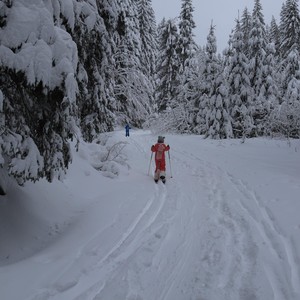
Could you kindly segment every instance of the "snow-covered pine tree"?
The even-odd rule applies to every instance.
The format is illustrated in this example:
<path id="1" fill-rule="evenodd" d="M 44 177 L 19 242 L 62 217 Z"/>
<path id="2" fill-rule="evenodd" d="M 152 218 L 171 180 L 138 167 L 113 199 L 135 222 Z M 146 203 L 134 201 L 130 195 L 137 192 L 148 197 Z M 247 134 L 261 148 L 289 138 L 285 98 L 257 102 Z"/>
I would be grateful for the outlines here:
<path id="1" fill-rule="evenodd" d="M 279 59 L 280 49 L 280 41 L 281 39 L 280 34 L 280 30 L 278 25 L 277 24 L 276 20 L 274 16 L 272 16 L 271 23 L 270 22 L 269 38 L 269 42 L 274 44 L 275 48 L 275 56 L 278 60 Z"/>
<path id="2" fill-rule="evenodd" d="M 280 35 L 280 46 L 279 44 L 280 57 L 284 56 L 283 55 L 281 52 L 282 48 L 281 50 L 281 43 L 284 37 L 282 35 L 283 31 L 284 33 L 283 27 L 284 21 L 283 21 L 285 17 L 285 10 L 286 6 L 284 2 L 283 1 L 280 13 L 279 27 Z"/>
<path id="3" fill-rule="evenodd" d="M 243 52 L 243 33 L 241 30 L 240 21 L 236 19 L 236 25 L 234 33 L 231 43 L 232 44 L 232 48 L 230 52 L 229 63 L 226 70 L 227 79 L 226 79 L 228 86 L 229 112 L 232 119 L 232 124 L 233 136 L 236 138 L 254 137 L 254 124 L 252 116 L 253 102 L 254 93 L 251 84 L 249 76 L 249 60 Z"/>
<path id="4" fill-rule="evenodd" d="M 193 17 L 194 8 L 192 4 L 192 0 L 182 0 L 181 10 L 179 18 L 179 37 L 177 51 L 179 56 L 180 64 L 180 68 L 179 72 L 182 73 L 187 66 L 188 68 L 188 64 L 195 53 L 197 49 L 197 46 L 194 40 L 194 35 L 193 31 L 196 26 Z"/>
<path id="5" fill-rule="evenodd" d="M 113 38 L 117 20 L 118 9 L 116 0 L 95 0 L 91 1 L 77 1 L 74 11 L 74 17 L 75 21 L 73 27 L 67 26 L 68 31 L 73 37 L 78 49 L 79 63 L 77 74 L 79 89 L 77 100 L 78 102 L 80 123 L 83 139 L 90 142 L 100 133 L 109 131 L 113 129 L 114 121 L 114 111 L 116 106 L 114 94 L 114 87 L 115 67 L 114 56 L 116 49 Z"/>
<path id="6" fill-rule="evenodd" d="M 261 46 L 265 46 L 266 42 L 265 35 L 266 35 L 265 28 L 265 24 L 264 17 L 262 9 L 261 0 L 255 0 L 254 2 L 254 6 L 251 18 L 250 28 L 249 39 L 250 39 L 251 55 L 252 56 L 258 52 L 258 48 Z M 257 28 L 254 27 L 256 26 Z"/>
<path id="7" fill-rule="evenodd" d="M 116 69 L 115 80 L 115 95 L 117 103 L 116 110 L 117 122 L 123 124 L 128 122 L 135 126 L 140 127 L 151 111 L 151 105 L 149 97 L 152 87 L 149 83 L 147 76 L 148 75 L 143 73 L 143 69 L 141 63 L 141 44 L 139 23 L 137 7 L 135 0 L 117 0 L 119 5 L 118 17 L 116 31 L 114 38 L 116 44 L 117 50 L 115 54 Z"/>
<path id="8" fill-rule="evenodd" d="M 177 50 L 179 61 L 179 71 L 177 75 L 178 86 L 177 87 L 175 97 L 173 98 L 171 106 L 174 114 L 177 120 L 177 130 L 180 132 L 189 132 L 191 129 L 189 123 L 190 123 L 191 115 L 190 109 L 193 108 L 193 103 L 190 102 L 191 100 L 190 94 L 191 90 L 191 84 L 187 81 L 191 80 L 191 76 L 195 72 L 191 69 L 194 68 L 193 63 L 195 60 L 195 54 L 197 50 L 197 46 L 194 40 L 194 35 L 193 30 L 195 27 L 195 23 L 193 19 L 193 13 L 194 9 L 192 4 L 192 0 L 182 0 L 182 4 L 179 19 L 179 36 Z"/>
<path id="9" fill-rule="evenodd" d="M 201 78 L 202 73 L 198 53 L 196 53 L 187 59 L 186 65 L 188 65 L 180 76 L 180 81 L 178 86 L 177 86 L 175 95 L 173 100 L 170 101 L 170 106 L 174 120 L 174 128 L 176 132 L 183 133 L 189 133 L 194 131 L 195 126 L 197 126 L 196 121 L 195 123 L 198 110 L 198 106 L 195 105 L 198 101 Z M 177 89 L 179 85 L 181 88 Z"/>
<path id="10" fill-rule="evenodd" d="M 281 38 L 280 50 L 281 56 L 284 60 L 288 56 L 291 50 L 296 46 L 298 52 L 300 48 L 300 20 L 298 4 L 298 0 L 287 0 L 285 4 L 282 9 L 281 14 L 280 26 Z"/>
<path id="11" fill-rule="evenodd" d="M 177 26 L 175 18 L 167 20 L 163 19 L 158 25 L 157 30 L 158 51 L 157 54 L 155 82 L 156 80 L 155 101 L 154 110 L 148 121 L 152 131 L 160 132 L 167 131 L 176 131 L 176 116 L 174 110 L 171 108 L 173 100 L 177 91 L 178 81 L 178 73 L 179 67 L 177 50 L 178 36 Z"/>
<path id="12" fill-rule="evenodd" d="M 178 55 L 176 50 L 178 42 L 178 35 L 176 22 L 173 18 L 166 21 L 165 20 L 159 25 L 160 33 L 158 39 L 158 56 L 156 70 L 156 79 L 157 83 L 156 92 L 156 100 L 158 108 L 158 112 L 164 112 L 170 104 L 172 100 L 175 96 L 178 83 L 178 79 L 177 75 L 179 71 Z"/>
<path id="13" fill-rule="evenodd" d="M 53 14 L 56 9 L 50 1 L 46 3 L 36 0 L 30 1 L 1 1 L 0 10 L 1 19 L 0 34 L 0 65 L 1 111 L 2 125 L 0 133 L 0 163 L 1 171 L 17 179 L 18 183 L 22 184 L 27 180 L 37 180 L 42 177 L 46 177 L 50 182 L 55 177 L 61 178 L 65 172 L 71 159 L 71 154 L 68 140 L 77 129 L 74 118 L 76 106 L 77 83 L 75 77 L 77 65 L 77 48 L 70 35 L 58 25 L 54 25 Z M 66 16 L 70 10 L 65 10 L 60 13 Z"/>
<path id="14" fill-rule="evenodd" d="M 231 32 L 230 36 L 229 34 L 228 46 L 224 49 L 222 53 L 223 55 L 223 71 L 225 80 L 227 78 L 229 74 L 228 74 L 230 67 L 231 62 L 231 58 L 233 55 L 233 48 L 232 43 L 233 45 L 233 39 L 235 32 L 234 28 Z"/>
<path id="15" fill-rule="evenodd" d="M 263 127 L 258 130 L 264 134 L 270 135 L 270 118 L 272 111 L 276 110 L 279 104 L 280 93 L 279 92 L 279 84 L 280 80 L 278 70 L 279 70 L 278 65 L 278 60 L 276 57 L 276 51 L 274 43 L 267 43 L 266 51 L 267 51 L 266 55 L 265 64 L 263 71 L 263 76 L 264 78 L 261 90 L 261 94 L 265 99 L 264 110 L 265 108 L 265 116 L 261 123 Z"/>
<path id="16" fill-rule="evenodd" d="M 192 72 L 193 70 L 191 82 L 192 87 L 190 89 L 190 105 L 193 105 L 190 110 L 191 120 L 189 121 L 192 132 L 196 134 L 205 134 L 205 128 L 206 124 L 205 117 L 206 114 L 203 114 L 204 105 L 202 106 L 202 101 L 201 97 L 203 92 L 203 84 L 205 81 L 206 56 L 205 47 L 199 47 L 194 57 L 194 61 L 192 65 Z M 203 104 L 206 103 L 204 100 Z"/>
<path id="17" fill-rule="evenodd" d="M 267 103 L 265 95 L 266 76 L 265 78 L 264 74 L 264 70 L 267 68 L 266 63 L 267 43 L 265 23 L 260 0 L 255 0 L 254 9 L 253 8 L 251 28 L 249 39 L 250 53 L 249 57 L 250 61 L 249 70 L 249 74 L 252 87 L 254 91 L 254 96 L 253 111 L 252 115 L 254 120 L 255 130 L 255 135 L 262 135 L 264 128 L 264 123 L 268 113 Z"/>
<path id="18" fill-rule="evenodd" d="M 221 62 L 217 56 L 217 49 L 216 38 L 214 33 L 215 27 L 211 25 L 209 33 L 207 37 L 205 69 L 204 71 L 205 77 L 204 79 L 207 83 L 208 90 L 205 113 L 206 111 L 205 122 L 206 120 L 205 136 L 216 139 L 228 138 L 232 137 L 232 129 L 231 120 L 228 111 L 228 97 L 227 88 L 224 81 L 222 66 Z"/>
<path id="19" fill-rule="evenodd" d="M 159 48 L 159 43 L 160 35 L 161 37 L 163 31 L 165 27 L 166 21 L 165 16 L 157 25 L 157 40 L 158 50 Z"/>
<path id="20" fill-rule="evenodd" d="M 271 119 L 274 132 L 278 132 L 282 134 L 287 137 L 298 138 L 300 137 L 300 56 L 296 45 L 294 45 L 294 48 L 290 50 L 290 52 L 286 58 L 282 62 L 282 73 L 281 80 L 282 84 L 281 88 L 282 94 L 282 102 L 274 112 Z"/>
<path id="21" fill-rule="evenodd" d="M 157 32 L 155 16 L 154 11 L 152 7 L 152 0 L 136 0 L 138 4 L 138 10 L 139 24 L 141 44 L 141 65 L 144 73 L 146 73 L 151 85 L 153 85 L 154 89 L 154 77 L 156 70 L 157 46 L 158 48 L 157 41 Z M 153 98 L 153 88 L 150 92 Z"/>
<path id="22" fill-rule="evenodd" d="M 196 125 L 194 129 L 195 133 L 206 135 L 208 130 L 206 121 L 206 117 L 208 113 L 209 101 L 210 94 L 211 88 L 211 73 L 210 66 L 207 62 L 211 60 L 209 59 L 207 51 L 207 46 L 203 52 L 201 64 L 202 64 L 199 83 L 198 90 L 198 94 L 195 103 L 197 113 L 196 118 Z"/>
<path id="23" fill-rule="evenodd" d="M 247 7 L 246 7 L 243 12 L 241 18 L 241 29 L 243 33 L 243 47 L 244 47 L 243 51 L 248 58 L 250 57 L 250 51 L 251 53 L 249 42 L 251 29 L 252 27 L 252 17 Z"/>

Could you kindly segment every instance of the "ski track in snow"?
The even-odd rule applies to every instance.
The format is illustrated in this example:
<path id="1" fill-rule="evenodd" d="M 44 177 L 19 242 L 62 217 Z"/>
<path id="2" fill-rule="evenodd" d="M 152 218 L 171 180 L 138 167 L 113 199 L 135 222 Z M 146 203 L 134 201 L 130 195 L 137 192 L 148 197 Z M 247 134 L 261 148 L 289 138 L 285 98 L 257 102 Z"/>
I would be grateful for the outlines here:
<path id="1" fill-rule="evenodd" d="M 201 225 L 199 239 L 201 240 L 198 251 L 199 255 L 199 272 L 200 276 L 199 281 L 203 284 L 199 288 L 198 292 L 201 299 L 256 299 L 255 290 L 252 284 L 252 277 L 255 272 L 255 267 L 257 263 L 257 251 L 256 246 L 252 238 L 248 223 L 235 207 L 234 203 L 227 201 L 226 189 L 223 188 L 224 182 L 223 175 L 220 169 L 216 168 L 212 165 L 205 163 L 196 157 L 188 153 L 183 152 L 186 166 L 187 173 L 192 171 L 192 174 L 200 179 L 202 183 L 202 188 L 206 189 L 207 199 L 201 199 L 208 203 L 210 209 Z M 190 167 L 195 164 L 197 160 L 199 168 Z"/>
<path id="2" fill-rule="evenodd" d="M 241 270 L 246 270 L 252 268 L 247 279 L 246 275 L 240 295 L 236 298 L 241 299 L 256 299 L 255 288 L 247 286 L 247 282 L 251 281 L 259 271 L 254 268 L 258 257 L 258 247 L 266 253 L 264 257 L 270 256 L 270 261 L 264 261 L 263 268 L 267 276 L 268 281 L 272 288 L 270 298 L 275 299 L 296 299 L 299 294 L 298 288 L 300 280 L 299 259 L 293 241 L 284 236 L 274 218 L 270 210 L 264 207 L 260 198 L 255 191 L 251 190 L 246 183 L 230 174 L 215 166 L 207 164 L 209 173 L 215 169 L 214 175 L 207 173 L 205 177 L 207 183 L 211 190 L 211 195 L 210 200 L 213 205 L 220 214 L 220 222 L 227 227 L 232 235 L 239 231 L 240 240 L 233 240 L 234 249 L 242 241 L 241 245 L 244 249 L 241 248 L 239 253 L 236 253 L 236 257 L 240 256 L 243 260 Z M 232 198 L 228 202 L 229 196 L 224 196 L 228 191 L 230 186 L 238 192 L 237 198 Z M 261 240 L 257 241 L 252 238 L 249 229 L 258 231 Z M 226 178 L 229 183 L 225 184 L 226 188 L 222 189 L 220 185 L 222 178 Z M 189 153 L 184 154 L 196 160 L 201 160 Z M 216 180 L 219 176 L 219 185 Z M 232 297 L 227 294 L 228 300 Z"/>
<path id="3" fill-rule="evenodd" d="M 291 241 L 283 234 L 274 219 L 270 210 L 263 206 L 259 196 L 240 180 L 235 179 L 229 173 L 228 175 L 229 180 L 243 196 L 240 202 L 242 206 L 247 213 L 259 232 L 263 241 L 266 245 L 267 249 L 270 253 L 272 260 L 266 263 L 265 266 L 269 281 L 276 292 L 274 299 L 293 299 L 296 297 L 290 291 L 294 290 L 299 294 L 299 290 L 296 289 L 300 280 L 299 271 L 296 266 L 299 266 L 299 259 Z M 254 213 L 247 203 L 256 204 L 256 210 Z M 278 264 L 274 266 L 274 257 Z"/>
<path id="4" fill-rule="evenodd" d="M 153 193 L 146 196 L 145 205 L 127 227 L 120 238 L 108 249 L 101 247 L 104 232 L 98 232 L 87 244 L 82 247 L 68 267 L 46 288 L 29 300 L 65 299 L 80 300 L 110 300 L 114 299 L 135 300 L 186 300 L 190 299 L 201 300 L 236 299 L 246 300 L 263 299 L 296 299 L 297 287 L 300 279 L 299 262 L 293 243 L 283 234 L 269 211 L 264 207 L 260 198 L 246 183 L 218 167 L 186 151 L 172 151 L 172 160 L 173 178 L 168 180 L 166 185 L 153 183 Z M 141 169 L 147 164 L 149 149 L 149 136 L 132 136 L 129 142 L 132 151 L 145 158 Z M 261 252 L 269 254 L 270 259 L 261 263 Z M 118 220 L 122 217 L 117 215 L 111 227 L 118 226 Z M 254 237 L 253 231 L 258 231 L 260 239 Z M 184 181 L 179 181 L 182 176 L 186 177 Z M 134 195 L 137 199 L 142 195 Z"/>

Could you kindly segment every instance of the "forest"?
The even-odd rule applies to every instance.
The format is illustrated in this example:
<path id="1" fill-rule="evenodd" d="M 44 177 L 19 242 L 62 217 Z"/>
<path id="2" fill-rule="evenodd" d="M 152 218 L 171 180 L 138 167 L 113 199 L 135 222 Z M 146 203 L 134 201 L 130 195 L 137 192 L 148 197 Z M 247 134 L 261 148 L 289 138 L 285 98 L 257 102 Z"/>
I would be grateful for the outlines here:
<path id="1" fill-rule="evenodd" d="M 298 0 L 286 0 L 282 7 L 279 20 L 273 18 L 270 24 L 265 24 L 261 0 L 254 0 L 251 8 L 246 8 L 236 20 L 226 48 L 219 53 L 216 46 L 215 27 L 211 24 L 207 37 L 206 45 L 197 45 L 194 38 L 193 0 L 182 0 L 180 15 L 175 19 L 165 19 L 157 24 L 152 6 L 151 0 L 0 0 L 0 194 L 5 194 L 4 177 L 12 178 L 22 185 L 29 180 L 35 181 L 45 177 L 50 182 L 55 178 L 62 179 L 72 160 L 70 141 L 92 142 L 102 133 L 111 131 L 128 123 L 134 128 L 150 128 L 158 132 L 171 132 L 183 134 L 193 134 L 214 139 L 245 139 L 264 136 L 280 138 L 300 138 L 300 23 Z"/>

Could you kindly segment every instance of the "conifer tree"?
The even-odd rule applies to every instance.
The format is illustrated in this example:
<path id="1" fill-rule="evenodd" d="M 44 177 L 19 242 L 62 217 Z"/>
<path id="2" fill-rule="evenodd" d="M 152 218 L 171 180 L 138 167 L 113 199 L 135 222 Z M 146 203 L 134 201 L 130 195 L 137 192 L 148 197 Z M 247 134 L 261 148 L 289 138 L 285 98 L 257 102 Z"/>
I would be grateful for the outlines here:
<path id="1" fill-rule="evenodd" d="M 283 3 L 281 8 L 280 15 L 279 27 L 280 33 L 280 49 L 279 47 L 280 53 L 280 57 L 282 57 L 283 56 L 281 52 L 282 51 L 281 44 L 282 41 L 284 37 L 283 36 L 284 29 L 283 28 L 284 20 L 286 12 L 284 11 L 286 11 L 286 7 L 285 3 Z"/>
<path id="2" fill-rule="evenodd" d="M 280 50 L 280 40 L 281 42 L 280 31 L 278 24 L 277 26 L 276 20 L 273 15 L 271 22 L 269 34 L 269 42 L 273 43 L 275 47 L 275 57 L 279 58 Z"/>
<path id="3" fill-rule="evenodd" d="M 148 92 L 151 87 L 147 78 L 147 74 L 143 74 L 143 69 L 141 65 L 141 44 L 137 4 L 134 0 L 118 0 L 119 8 L 115 39 L 117 50 L 115 56 L 116 67 L 115 82 L 115 95 L 117 103 L 116 108 L 117 123 L 124 124 L 122 123 L 129 122 L 135 126 L 140 127 L 150 113 L 151 109 L 150 101 Z"/>
<path id="4" fill-rule="evenodd" d="M 157 31 L 155 17 L 153 8 L 151 0 L 137 0 L 138 6 L 139 28 L 140 32 L 141 46 L 141 53 L 140 62 L 143 74 L 145 75 L 145 80 L 147 80 L 147 89 L 145 89 L 145 93 L 149 93 L 148 94 L 149 101 L 152 107 L 154 103 L 155 79 L 156 64 L 157 52 Z"/>
<path id="5" fill-rule="evenodd" d="M 178 47 L 177 49 L 179 57 L 180 63 L 180 68 L 179 72 L 183 74 L 185 67 L 188 67 L 188 63 L 190 59 L 194 54 L 197 48 L 196 44 L 194 40 L 194 35 L 193 31 L 196 26 L 194 21 L 193 16 L 194 9 L 192 4 L 192 0 L 182 0 L 181 10 L 179 20 L 180 18 L 179 25 L 179 34 Z"/>
<path id="6" fill-rule="evenodd" d="M 25 2 L 2 1 L 0 7 L 1 20 L 0 43 L 0 113 L 1 117 L 0 132 L 0 179 L 8 175 L 22 185 L 27 180 L 37 180 L 44 177 L 51 182 L 54 178 L 63 178 L 71 159 L 69 139 L 78 132 L 75 115 L 77 110 L 76 102 L 77 84 L 75 77 L 77 65 L 77 48 L 71 37 L 64 29 L 63 25 L 58 22 L 55 27 L 53 16 L 60 7 L 55 7 L 49 2 L 47 8 L 44 2 L 36 1 Z M 20 16 L 25 9 L 32 10 L 40 14 L 38 19 L 30 18 L 25 23 L 19 18 L 9 16 Z M 11 30 L 22 27 L 22 33 L 11 39 Z M 5 192 L 3 185 L 0 192 Z M 62 11 L 61 16 L 65 16 Z"/>
<path id="7" fill-rule="evenodd" d="M 252 109 L 254 93 L 251 84 L 248 67 L 249 61 L 245 54 L 243 52 L 243 34 L 241 30 L 240 21 L 237 19 L 234 34 L 232 37 L 232 50 L 228 67 L 226 72 L 227 78 L 229 101 L 228 103 L 230 116 L 232 119 L 232 124 L 233 136 L 236 138 L 241 138 L 252 137 L 254 134 L 254 122 L 252 116 Z"/>
<path id="8" fill-rule="evenodd" d="M 188 133 L 192 132 L 194 127 L 195 113 L 198 109 L 195 109 L 195 96 L 198 95 L 199 80 L 199 76 L 198 59 L 195 54 L 191 57 L 186 60 L 188 67 L 186 67 L 180 77 L 180 82 L 176 89 L 176 95 L 170 103 L 170 107 L 172 110 L 172 114 L 175 120 L 175 124 L 176 132 L 183 133 Z M 180 89 L 178 87 L 179 85 Z"/>
<path id="9" fill-rule="evenodd" d="M 282 74 L 281 79 L 282 85 L 281 89 L 282 93 L 282 101 L 278 108 L 272 116 L 273 126 L 273 131 L 282 133 L 285 137 L 300 138 L 300 56 L 298 51 L 295 47 L 290 50 L 290 52 L 282 62 Z"/>
<path id="10" fill-rule="evenodd" d="M 155 18 L 154 11 L 152 7 L 152 0 L 137 0 L 138 6 L 139 27 L 140 31 L 141 47 L 141 63 L 142 67 L 147 73 L 148 77 L 152 79 L 155 73 L 156 66 L 157 46 L 157 31 Z"/>
<path id="11" fill-rule="evenodd" d="M 291 50 L 296 47 L 299 52 L 300 46 L 300 20 L 298 4 L 298 0 L 287 0 L 285 6 L 283 6 L 281 13 L 281 21 L 280 25 L 281 37 L 281 41 L 280 48 L 281 56 L 284 60 L 288 56 Z"/>
<path id="12" fill-rule="evenodd" d="M 249 44 L 251 49 L 249 59 L 250 57 L 250 78 L 252 87 L 254 91 L 254 95 L 253 112 L 254 123 L 256 127 L 256 135 L 262 135 L 263 133 L 264 121 L 266 117 L 267 110 L 266 106 L 267 104 L 265 96 L 263 87 L 266 83 L 266 77 L 264 77 L 264 71 L 266 68 L 266 64 L 267 42 L 265 25 L 264 18 L 261 5 L 260 0 L 255 0 L 255 3 L 252 15 L 252 27 L 251 27 Z"/>
<path id="13" fill-rule="evenodd" d="M 228 100 L 227 89 L 224 82 L 223 74 L 221 64 L 217 57 L 217 51 L 216 38 L 214 32 L 214 27 L 215 26 L 211 25 L 209 34 L 207 38 L 206 52 L 205 71 L 204 70 L 205 77 L 204 79 L 207 83 L 208 88 L 207 101 L 205 104 L 206 106 L 206 114 L 205 118 L 206 122 L 205 136 L 210 137 L 216 139 L 232 137 L 232 133 L 231 122 L 226 101 Z"/>
<path id="14" fill-rule="evenodd" d="M 174 19 L 172 19 L 165 21 L 165 20 L 159 25 L 160 31 L 159 40 L 158 45 L 159 45 L 157 65 L 157 89 L 156 94 L 158 109 L 159 113 L 165 111 L 168 106 L 170 106 L 171 100 L 173 100 L 175 96 L 178 83 L 178 79 L 177 75 L 179 70 L 178 55 L 176 50 L 178 42 L 178 31 L 176 23 Z"/>
<path id="15" fill-rule="evenodd" d="M 199 47 L 192 59 L 190 67 L 186 69 L 182 77 L 185 83 L 184 87 L 179 95 L 179 99 L 184 99 L 186 103 L 187 114 L 186 122 L 190 130 L 194 133 L 199 134 L 205 132 L 205 116 L 202 115 L 202 108 L 200 100 L 202 93 L 202 87 L 204 80 L 204 75 L 206 56 L 205 50 Z"/>
<path id="16" fill-rule="evenodd" d="M 246 7 L 243 12 L 241 19 L 241 29 L 243 33 L 243 43 L 244 47 L 243 51 L 248 58 L 250 57 L 250 53 L 251 51 L 249 43 L 250 38 L 250 34 L 252 26 L 252 17 L 247 7 Z"/>
<path id="17" fill-rule="evenodd" d="M 209 65 L 210 59 L 207 52 L 207 47 L 206 47 L 203 53 L 202 67 L 201 72 L 200 82 L 198 90 L 198 98 L 195 102 L 196 110 L 197 108 L 196 125 L 197 123 L 195 130 L 197 133 L 206 135 L 208 131 L 207 125 L 206 118 L 208 114 L 209 100 L 211 85 L 211 72 L 210 68 L 211 66 Z"/>
<path id="18" fill-rule="evenodd" d="M 114 118 L 113 112 L 116 106 L 114 94 L 114 74 L 115 64 L 114 57 L 116 49 L 113 39 L 114 30 L 117 20 L 117 1 L 97 0 L 94 8 L 91 4 L 88 10 L 77 11 L 74 30 L 70 29 L 70 34 L 72 34 L 78 48 L 79 64 L 77 77 L 80 91 L 77 98 L 79 109 L 80 125 L 83 138 L 90 143 L 100 133 L 113 130 Z M 94 22 L 90 23 L 85 21 L 95 18 Z"/>
<path id="19" fill-rule="evenodd" d="M 263 78 L 264 78 L 260 93 L 264 99 L 264 104 L 262 114 L 263 112 L 263 118 L 258 126 L 262 126 L 256 130 L 262 134 L 270 134 L 270 117 L 273 111 L 278 107 L 280 97 L 279 86 L 278 65 L 277 67 L 278 61 L 276 58 L 276 51 L 274 43 L 268 43 L 266 50 L 267 51 L 266 56 L 265 63 L 263 71 Z"/>
<path id="20" fill-rule="evenodd" d="M 178 124 L 177 128 L 179 132 L 187 132 L 191 130 L 189 123 L 190 118 L 190 114 L 189 109 L 194 105 L 190 102 L 191 98 L 189 94 L 191 86 L 189 82 L 187 82 L 191 80 L 191 76 L 193 72 L 192 67 L 193 69 L 192 63 L 194 60 L 194 56 L 197 50 L 197 46 L 194 40 L 194 35 L 193 30 L 195 27 L 195 23 L 193 19 L 193 13 L 194 9 L 192 5 L 192 0 L 182 0 L 182 4 L 179 19 L 179 37 L 178 41 L 177 50 L 179 61 L 179 71 L 177 75 L 177 80 L 179 84 L 177 86 L 176 94 L 173 100 L 172 107 L 175 116 Z"/>

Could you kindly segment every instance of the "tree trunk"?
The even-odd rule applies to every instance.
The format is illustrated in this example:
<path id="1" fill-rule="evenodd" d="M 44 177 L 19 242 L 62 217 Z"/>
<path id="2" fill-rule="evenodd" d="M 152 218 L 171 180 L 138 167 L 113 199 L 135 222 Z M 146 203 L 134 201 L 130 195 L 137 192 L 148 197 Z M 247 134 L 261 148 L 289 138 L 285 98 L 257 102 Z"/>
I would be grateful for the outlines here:
<path id="1" fill-rule="evenodd" d="M 7 178 L 8 176 L 5 172 L 3 168 L 0 167 L 0 196 L 6 195 Z"/>
<path id="2" fill-rule="evenodd" d="M 1 185 L 0 186 L 0 196 L 6 195 L 6 194 Z"/>

